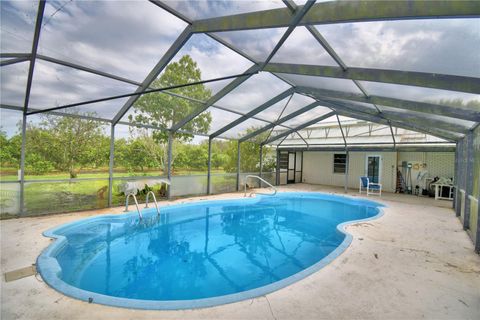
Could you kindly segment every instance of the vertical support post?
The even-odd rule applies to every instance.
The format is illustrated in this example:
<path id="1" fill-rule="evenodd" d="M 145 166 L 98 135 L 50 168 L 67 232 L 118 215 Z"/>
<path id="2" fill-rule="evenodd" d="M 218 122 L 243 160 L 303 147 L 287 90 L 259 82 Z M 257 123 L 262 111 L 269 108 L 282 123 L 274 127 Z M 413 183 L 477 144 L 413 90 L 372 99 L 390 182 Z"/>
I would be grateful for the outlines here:
<path id="1" fill-rule="evenodd" d="M 263 145 L 260 145 L 259 158 L 259 172 L 261 178 L 263 174 Z M 259 184 L 260 189 L 262 186 L 262 182 L 260 179 Z"/>
<path id="2" fill-rule="evenodd" d="M 393 142 L 393 149 L 396 150 L 396 143 L 395 134 L 394 136 L 392 125 L 391 127 L 391 123 L 388 119 L 388 122 L 392 138 Z"/>
<path id="3" fill-rule="evenodd" d="M 240 180 L 240 165 L 241 147 L 241 143 L 242 142 L 238 141 L 237 148 L 237 177 L 236 175 L 237 189 L 235 190 L 239 191 L 240 185 L 239 186 Z"/>
<path id="4" fill-rule="evenodd" d="M 113 181 L 113 177 L 114 157 L 114 151 L 115 131 L 115 126 L 112 122 L 111 127 L 110 147 L 109 164 L 109 175 L 108 196 L 108 207 L 112 207 L 112 199 Z"/>
<path id="5" fill-rule="evenodd" d="M 455 191 L 453 194 L 454 200 L 453 198 L 452 206 L 456 213 L 457 213 L 458 201 L 458 145 L 459 145 L 457 141 L 456 144 L 455 152 L 454 165 L 454 185 Z"/>
<path id="6" fill-rule="evenodd" d="M 345 166 L 346 164 L 345 171 L 344 191 L 346 193 L 348 193 L 348 175 L 349 157 L 349 153 L 347 143 L 345 136 L 338 114 L 336 114 L 337 121 L 344 141 L 344 145 L 346 154 L 346 161 Z"/>
<path id="7" fill-rule="evenodd" d="M 470 228 L 470 215 L 471 201 L 468 195 L 473 195 L 473 184 L 474 176 L 473 178 L 474 164 L 474 149 L 473 140 L 474 138 L 473 131 L 469 131 L 466 136 L 466 149 L 467 153 L 466 160 L 465 188 L 465 206 L 463 227 L 466 230 Z"/>
<path id="8" fill-rule="evenodd" d="M 480 203 L 477 203 L 477 234 L 475 238 L 476 239 L 475 244 L 475 251 L 476 253 L 480 253 Z M 478 179 L 478 189 L 476 190 L 479 190 L 478 195 L 479 197 L 477 198 L 480 202 L 480 179 Z"/>
<path id="9" fill-rule="evenodd" d="M 20 197 L 19 201 L 20 213 L 19 211 L 20 216 L 24 215 L 25 213 L 25 196 L 24 198 L 25 191 L 24 193 L 25 187 L 25 175 L 24 170 L 25 166 L 26 144 L 26 134 L 27 120 L 27 116 L 26 112 L 23 112 L 22 129 L 22 140 L 21 147 L 20 170 Z"/>
<path id="10" fill-rule="evenodd" d="M 208 163 L 207 182 L 207 194 L 210 195 L 211 193 L 211 154 L 212 140 L 213 139 L 209 138 L 208 143 Z"/>
<path id="11" fill-rule="evenodd" d="M 303 177 L 304 161 L 304 153 L 305 152 L 301 151 L 301 159 L 302 157 L 301 164 L 301 170 L 300 177 L 301 175 L 300 182 L 303 183 L 304 181 Z M 307 149 L 308 151 L 308 148 Z"/>
<path id="12" fill-rule="evenodd" d="M 348 193 L 348 184 L 349 166 L 349 152 L 347 148 L 346 149 L 346 161 L 345 174 L 344 189 L 345 193 Z"/>
<path id="13" fill-rule="evenodd" d="M 31 88 L 38 46 L 45 6 L 46 3 L 45 0 L 41 0 L 38 4 L 37 14 L 36 18 L 35 27 L 33 38 L 31 54 L 26 86 L 25 98 L 23 110 L 22 135 L 21 155 L 20 164 L 20 212 L 19 212 L 21 216 L 25 214 L 25 198 L 24 200 L 25 183 L 24 168 L 25 170 L 26 140 L 27 112 L 28 108 Z"/>
<path id="14" fill-rule="evenodd" d="M 169 130 L 168 141 L 168 146 L 167 153 L 168 151 L 167 158 L 167 177 L 170 182 L 170 186 L 167 187 L 167 199 L 170 199 L 171 195 L 171 189 L 173 185 L 171 179 L 172 155 L 173 134 L 171 131 L 170 131 Z"/>
<path id="15" fill-rule="evenodd" d="M 464 139 L 457 141 L 457 158 L 458 156 L 457 164 L 458 162 L 456 177 L 456 182 L 457 188 L 456 192 L 457 198 L 457 204 L 455 209 L 457 218 L 458 217 L 460 217 L 462 208 L 461 201 L 461 196 L 460 189 L 464 188 L 463 183 L 464 179 L 464 175 L 463 171 L 465 166 L 463 152 Z"/>
<path id="16" fill-rule="evenodd" d="M 280 185 L 280 151 L 277 147 L 276 152 L 276 177 L 275 182 L 277 186 Z"/>

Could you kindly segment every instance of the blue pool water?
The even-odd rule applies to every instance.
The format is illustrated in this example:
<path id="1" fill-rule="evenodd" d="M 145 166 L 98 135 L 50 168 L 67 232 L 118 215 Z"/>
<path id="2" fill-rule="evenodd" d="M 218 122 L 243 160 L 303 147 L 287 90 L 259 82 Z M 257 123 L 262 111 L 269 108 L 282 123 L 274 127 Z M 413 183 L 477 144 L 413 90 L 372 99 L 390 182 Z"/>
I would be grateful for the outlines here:
<path id="1" fill-rule="evenodd" d="M 84 300 L 119 306 L 152 309 L 175 309 L 215 305 L 249 298 L 270 292 L 287 285 L 317 270 L 342 252 L 351 241 L 351 237 L 336 226 L 346 222 L 372 218 L 380 213 L 379 204 L 369 201 L 316 193 L 280 193 L 275 196 L 259 196 L 255 198 L 220 201 L 205 201 L 162 208 L 160 219 L 154 210 L 148 209 L 143 212 L 144 219 L 140 220 L 135 212 L 127 214 L 102 216 L 82 220 L 47 231 L 45 235 L 58 238 L 38 259 L 38 268 L 45 281 L 58 290 L 68 295 Z"/>

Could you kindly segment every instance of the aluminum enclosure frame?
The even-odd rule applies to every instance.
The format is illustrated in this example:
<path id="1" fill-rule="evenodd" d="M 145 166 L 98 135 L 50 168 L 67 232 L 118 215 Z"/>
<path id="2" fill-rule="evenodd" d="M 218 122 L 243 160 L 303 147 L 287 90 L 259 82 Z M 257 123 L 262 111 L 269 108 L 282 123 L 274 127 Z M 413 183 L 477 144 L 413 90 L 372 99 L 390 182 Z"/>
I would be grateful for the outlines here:
<path id="1" fill-rule="evenodd" d="M 425 150 L 452 150 L 451 147 L 435 146 L 408 147 L 396 141 L 392 126 L 436 136 L 456 144 L 455 175 L 466 193 L 466 201 L 462 205 L 466 215 L 470 214 L 471 203 L 469 196 L 473 196 L 474 148 L 474 133 L 480 122 L 480 107 L 463 108 L 381 96 L 370 95 L 359 81 L 370 81 L 423 87 L 469 93 L 480 94 L 480 78 L 409 71 L 349 67 L 314 25 L 352 22 L 422 19 L 480 18 L 480 3 L 476 1 L 437 1 L 433 7 L 427 0 L 333 2 L 317 3 L 310 1 L 300 7 L 291 0 L 284 0 L 285 8 L 275 9 L 193 21 L 181 13 L 171 8 L 167 2 L 152 0 L 159 10 L 165 10 L 188 24 L 142 82 L 136 81 L 110 73 L 37 53 L 46 1 L 39 0 L 31 51 L 27 53 L 0 53 L 0 67 L 29 62 L 23 106 L 1 104 L 0 109 L 22 111 L 22 141 L 20 161 L 20 211 L 22 216 L 25 212 L 24 204 L 26 140 L 26 129 L 29 112 L 34 112 L 100 121 L 110 126 L 110 139 L 108 205 L 112 206 L 112 197 L 115 129 L 117 125 L 136 126 L 169 132 L 167 176 L 171 178 L 172 136 L 176 132 L 209 137 L 207 194 L 211 192 L 211 143 L 214 138 L 226 139 L 220 135 L 248 119 L 260 119 L 255 116 L 290 94 L 296 93 L 315 98 L 314 102 L 278 119 L 255 131 L 238 138 L 237 161 L 237 188 L 240 180 L 240 148 L 241 144 L 276 126 L 285 127 L 285 132 L 270 138 L 260 144 L 260 165 L 262 169 L 264 146 L 284 137 L 276 151 L 286 148 L 282 144 L 288 135 L 324 119 L 324 115 L 295 127 L 286 126 L 285 122 L 308 112 L 318 106 L 325 106 L 333 111 L 327 115 L 339 115 L 389 125 L 394 149 Z M 251 67 L 207 101 L 197 101 L 202 107 L 169 128 L 153 126 L 122 121 L 123 116 L 128 112 L 140 95 L 151 90 L 152 83 L 185 45 L 193 35 L 201 32 L 253 63 Z M 38 60 L 56 64 L 116 81 L 136 86 L 135 95 L 129 98 L 112 119 L 76 114 L 68 114 L 52 110 L 43 110 L 29 108 L 30 93 L 36 64 Z M 255 73 L 260 71 L 271 73 L 292 87 L 265 102 L 259 101 L 258 106 L 249 112 L 243 113 L 214 105 L 219 99 L 227 95 Z M 304 26 L 338 66 L 330 66 L 275 63 L 270 61 L 291 33 L 298 26 Z M 261 29 L 287 26 L 287 30 L 264 61 L 258 61 L 212 32 Z M 211 134 L 189 132 L 181 127 L 210 107 L 216 108 L 239 114 L 240 118 L 223 126 Z M 352 80 L 362 94 L 355 94 L 318 88 L 297 86 L 283 77 L 281 73 L 348 79 Z M 393 148 L 380 145 L 372 146 L 348 145 L 339 121 L 339 125 L 344 141 L 344 150 L 351 151 Z M 458 124 L 428 118 L 431 114 L 475 122 L 471 129 Z M 390 111 L 381 112 L 376 105 L 423 113 L 415 118 L 402 112 Z M 304 150 L 326 150 L 311 144 L 299 134 L 305 145 Z M 373 106 L 378 112 L 360 108 L 354 102 L 367 103 Z M 457 214 L 461 211 L 457 187 L 454 204 Z M 477 236 L 477 246 L 480 250 L 480 236 Z"/>

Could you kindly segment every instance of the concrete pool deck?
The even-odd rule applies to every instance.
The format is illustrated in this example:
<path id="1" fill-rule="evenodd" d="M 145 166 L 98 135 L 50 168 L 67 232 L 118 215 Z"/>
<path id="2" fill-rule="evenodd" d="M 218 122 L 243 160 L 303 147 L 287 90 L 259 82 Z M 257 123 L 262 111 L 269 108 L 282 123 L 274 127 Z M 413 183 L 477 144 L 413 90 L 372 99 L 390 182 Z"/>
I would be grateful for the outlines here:
<path id="1" fill-rule="evenodd" d="M 43 249 L 50 244 L 51 240 L 42 236 L 43 231 L 61 224 L 97 214 L 122 212 L 123 208 L 111 208 L 99 210 L 0 221 L 1 241 L 1 319 L 147 319 L 152 318 L 175 319 L 294 319 L 330 318 L 357 319 L 480 319 L 480 256 L 473 251 L 473 245 L 451 207 L 451 202 L 407 195 L 385 193 L 380 197 L 371 196 L 367 198 L 386 204 L 383 216 L 376 220 L 350 225 L 346 229 L 354 237 L 351 246 L 330 264 L 319 271 L 296 283 L 265 296 L 221 306 L 201 309 L 176 311 L 151 311 L 126 309 L 90 304 L 67 297 L 46 285 L 38 275 L 6 283 L 3 273 L 32 265 Z M 280 191 L 318 191 L 343 194 L 343 188 L 298 184 L 282 187 Z M 241 197 L 243 193 L 212 195 L 172 201 L 174 203 L 205 199 Z M 349 190 L 349 196 L 360 196 L 356 190 Z"/>

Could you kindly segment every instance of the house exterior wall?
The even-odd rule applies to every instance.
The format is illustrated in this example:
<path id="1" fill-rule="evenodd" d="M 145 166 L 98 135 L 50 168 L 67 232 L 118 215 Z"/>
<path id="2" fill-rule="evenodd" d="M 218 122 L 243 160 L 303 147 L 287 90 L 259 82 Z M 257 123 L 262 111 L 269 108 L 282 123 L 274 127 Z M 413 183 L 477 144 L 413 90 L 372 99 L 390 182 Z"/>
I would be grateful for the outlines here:
<path id="1" fill-rule="evenodd" d="M 348 186 L 351 188 L 358 188 L 359 184 L 359 177 L 365 175 L 366 171 L 366 159 L 367 155 L 380 155 L 382 160 L 381 177 L 381 181 L 384 191 L 394 192 L 396 181 L 396 152 L 349 152 Z M 333 172 L 333 160 L 334 154 L 343 152 L 325 152 L 309 151 L 304 153 L 303 182 L 315 184 L 320 184 L 338 186 L 344 186 L 345 177 L 343 173 L 339 174 Z"/>
<path id="2" fill-rule="evenodd" d="M 429 177 L 453 177 L 455 156 L 455 152 L 349 152 L 349 163 L 348 186 L 351 188 L 358 188 L 359 182 L 359 177 L 366 175 L 366 159 L 367 155 L 380 155 L 382 160 L 381 169 L 381 183 L 384 191 L 394 192 L 396 188 L 396 177 L 397 167 L 400 166 L 402 161 L 426 163 L 426 169 Z M 344 174 L 339 174 L 333 173 L 333 158 L 335 153 L 343 153 L 340 152 L 305 151 L 304 155 L 303 182 L 315 184 L 319 184 L 337 186 L 343 186 L 345 179 Z M 412 175 L 412 181 L 415 186 L 416 183 L 416 173 Z"/>
<path id="3" fill-rule="evenodd" d="M 427 167 L 425 168 L 428 172 L 428 176 L 433 178 L 437 176 L 450 178 L 454 176 L 454 172 L 455 152 L 398 152 L 398 165 L 400 165 L 402 161 L 426 163 Z"/>

